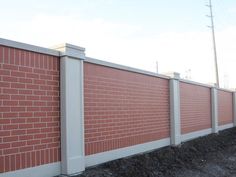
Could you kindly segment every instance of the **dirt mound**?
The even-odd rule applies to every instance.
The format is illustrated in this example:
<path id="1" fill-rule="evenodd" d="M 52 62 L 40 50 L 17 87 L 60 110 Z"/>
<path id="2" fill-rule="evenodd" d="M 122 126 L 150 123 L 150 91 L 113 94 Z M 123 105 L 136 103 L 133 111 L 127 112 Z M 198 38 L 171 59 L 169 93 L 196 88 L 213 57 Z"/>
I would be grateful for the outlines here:
<path id="1" fill-rule="evenodd" d="M 223 131 L 218 134 L 213 134 L 190 141 L 183 144 L 177 147 L 167 147 L 147 153 L 134 156 L 113 161 L 88 169 L 82 174 L 77 177 L 176 177 L 185 176 L 198 177 L 210 176 L 215 177 L 232 176 L 236 176 L 236 127 L 228 130 Z"/>

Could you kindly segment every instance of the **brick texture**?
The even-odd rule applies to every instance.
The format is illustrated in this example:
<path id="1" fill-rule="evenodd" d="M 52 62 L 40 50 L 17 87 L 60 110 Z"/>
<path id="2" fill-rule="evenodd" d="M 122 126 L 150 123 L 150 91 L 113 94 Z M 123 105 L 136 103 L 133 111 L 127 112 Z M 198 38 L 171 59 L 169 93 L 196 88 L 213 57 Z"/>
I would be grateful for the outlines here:
<path id="1" fill-rule="evenodd" d="M 85 154 L 88 155 L 115 149 L 166 138 L 169 137 L 170 128 L 169 103 L 169 89 L 168 80 L 120 70 L 111 68 L 88 63 L 84 63 L 84 75 L 85 81 L 84 85 L 85 119 Z"/>
<path id="2" fill-rule="evenodd" d="M 189 84 L 181 82 L 180 83 L 180 102 L 181 122 L 181 133 L 184 134 L 192 132 L 209 128 L 211 128 L 211 92 L 210 88 L 205 87 L 196 85 Z"/>
<path id="3" fill-rule="evenodd" d="M 218 107 L 219 125 L 224 125 L 229 123 L 233 123 L 233 96 L 232 92 L 228 92 L 220 90 L 218 90 Z"/>
<path id="4" fill-rule="evenodd" d="M 56 57 L 32 52 L 0 46 L 0 173 L 10 171 L 41 165 L 54 162 L 60 161 L 60 143 L 59 94 L 59 59 Z"/>

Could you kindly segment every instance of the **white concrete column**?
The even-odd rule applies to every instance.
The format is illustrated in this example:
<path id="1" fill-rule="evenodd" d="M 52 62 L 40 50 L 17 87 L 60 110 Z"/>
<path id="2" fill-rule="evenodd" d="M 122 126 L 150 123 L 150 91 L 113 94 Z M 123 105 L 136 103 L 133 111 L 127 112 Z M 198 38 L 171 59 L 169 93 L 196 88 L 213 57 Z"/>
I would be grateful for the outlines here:
<path id="1" fill-rule="evenodd" d="M 61 173 L 65 175 L 70 175 L 82 172 L 85 168 L 84 151 L 84 114 L 83 91 L 83 61 L 85 58 L 84 48 L 83 48 L 68 44 L 62 44 L 53 48 L 60 51 L 60 71 L 61 103 Z"/>
<path id="2" fill-rule="evenodd" d="M 233 121 L 235 127 L 236 125 L 236 92 L 233 92 Z"/>
<path id="3" fill-rule="evenodd" d="M 170 82 L 170 108 L 171 126 L 171 145 L 173 145 L 175 146 L 180 144 L 181 142 L 181 130 L 180 111 L 180 88 L 179 83 L 180 75 L 181 74 L 173 72 L 175 73 L 168 73 L 165 75 L 167 75 L 171 77 Z"/>
<path id="4" fill-rule="evenodd" d="M 219 129 L 218 131 L 218 96 L 217 89 L 214 87 L 212 87 L 211 90 L 211 106 L 212 110 L 211 108 L 212 112 L 212 133 L 218 133 Z"/>

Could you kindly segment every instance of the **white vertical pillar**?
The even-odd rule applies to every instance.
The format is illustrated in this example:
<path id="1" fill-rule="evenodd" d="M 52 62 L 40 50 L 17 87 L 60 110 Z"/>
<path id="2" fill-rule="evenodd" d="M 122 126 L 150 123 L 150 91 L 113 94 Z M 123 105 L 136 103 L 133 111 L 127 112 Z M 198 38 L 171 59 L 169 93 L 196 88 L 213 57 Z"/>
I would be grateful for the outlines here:
<path id="1" fill-rule="evenodd" d="M 236 125 L 236 92 L 233 92 L 233 121 L 235 127 Z"/>
<path id="2" fill-rule="evenodd" d="M 218 133 L 218 96 L 217 89 L 214 87 L 212 87 L 211 90 L 211 100 L 212 116 L 212 133 Z"/>
<path id="3" fill-rule="evenodd" d="M 83 94 L 83 61 L 85 58 L 84 48 L 83 48 L 68 44 L 65 44 L 54 47 L 54 49 L 59 50 L 61 55 L 60 62 L 60 71 L 61 103 L 61 173 L 67 175 L 75 174 L 84 171 L 85 167 L 84 156 L 84 117 Z"/>
<path id="4" fill-rule="evenodd" d="M 171 126 L 171 145 L 179 145 L 181 142 L 181 130 L 180 111 L 180 91 L 179 80 L 180 78 L 179 73 L 168 73 L 167 75 L 171 77 L 170 82 L 170 108 Z"/>

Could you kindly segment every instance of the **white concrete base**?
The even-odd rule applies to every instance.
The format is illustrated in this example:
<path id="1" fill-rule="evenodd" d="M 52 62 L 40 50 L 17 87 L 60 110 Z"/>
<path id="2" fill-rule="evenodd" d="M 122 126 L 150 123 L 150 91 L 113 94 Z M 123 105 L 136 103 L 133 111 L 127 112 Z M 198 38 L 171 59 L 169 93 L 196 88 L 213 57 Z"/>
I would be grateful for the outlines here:
<path id="1" fill-rule="evenodd" d="M 184 133 L 181 137 L 181 141 L 183 142 L 191 140 L 199 137 L 207 135 L 212 133 L 212 129 L 210 128 L 211 129 L 207 129 L 193 132 L 185 134 Z"/>
<path id="2" fill-rule="evenodd" d="M 230 128 L 234 127 L 234 124 L 232 123 L 228 124 L 219 126 L 219 131 L 220 131 Z"/>
<path id="3" fill-rule="evenodd" d="M 110 161 L 137 154 L 149 151 L 170 145 L 170 138 L 165 138 L 167 139 L 163 139 L 155 141 L 137 145 L 127 147 L 109 151 L 95 154 L 91 155 L 85 156 L 85 166 L 87 167 L 96 165 Z"/>
<path id="4" fill-rule="evenodd" d="M 58 163 L 53 163 L 39 166 L 30 168 L 22 169 L 10 172 L 2 173 L 0 175 L 2 177 L 51 177 L 55 176 L 60 175 L 61 170 L 61 166 L 60 162 L 56 162 Z"/>
<path id="5" fill-rule="evenodd" d="M 84 156 L 75 156 L 77 157 L 73 157 L 69 158 L 66 164 L 67 164 L 66 167 L 67 167 L 66 170 L 70 172 L 70 175 L 77 174 L 83 172 L 85 169 L 84 163 L 85 164 Z M 69 174 L 64 174 L 63 172 L 63 168 L 62 170 L 62 174 L 67 175 Z"/>

